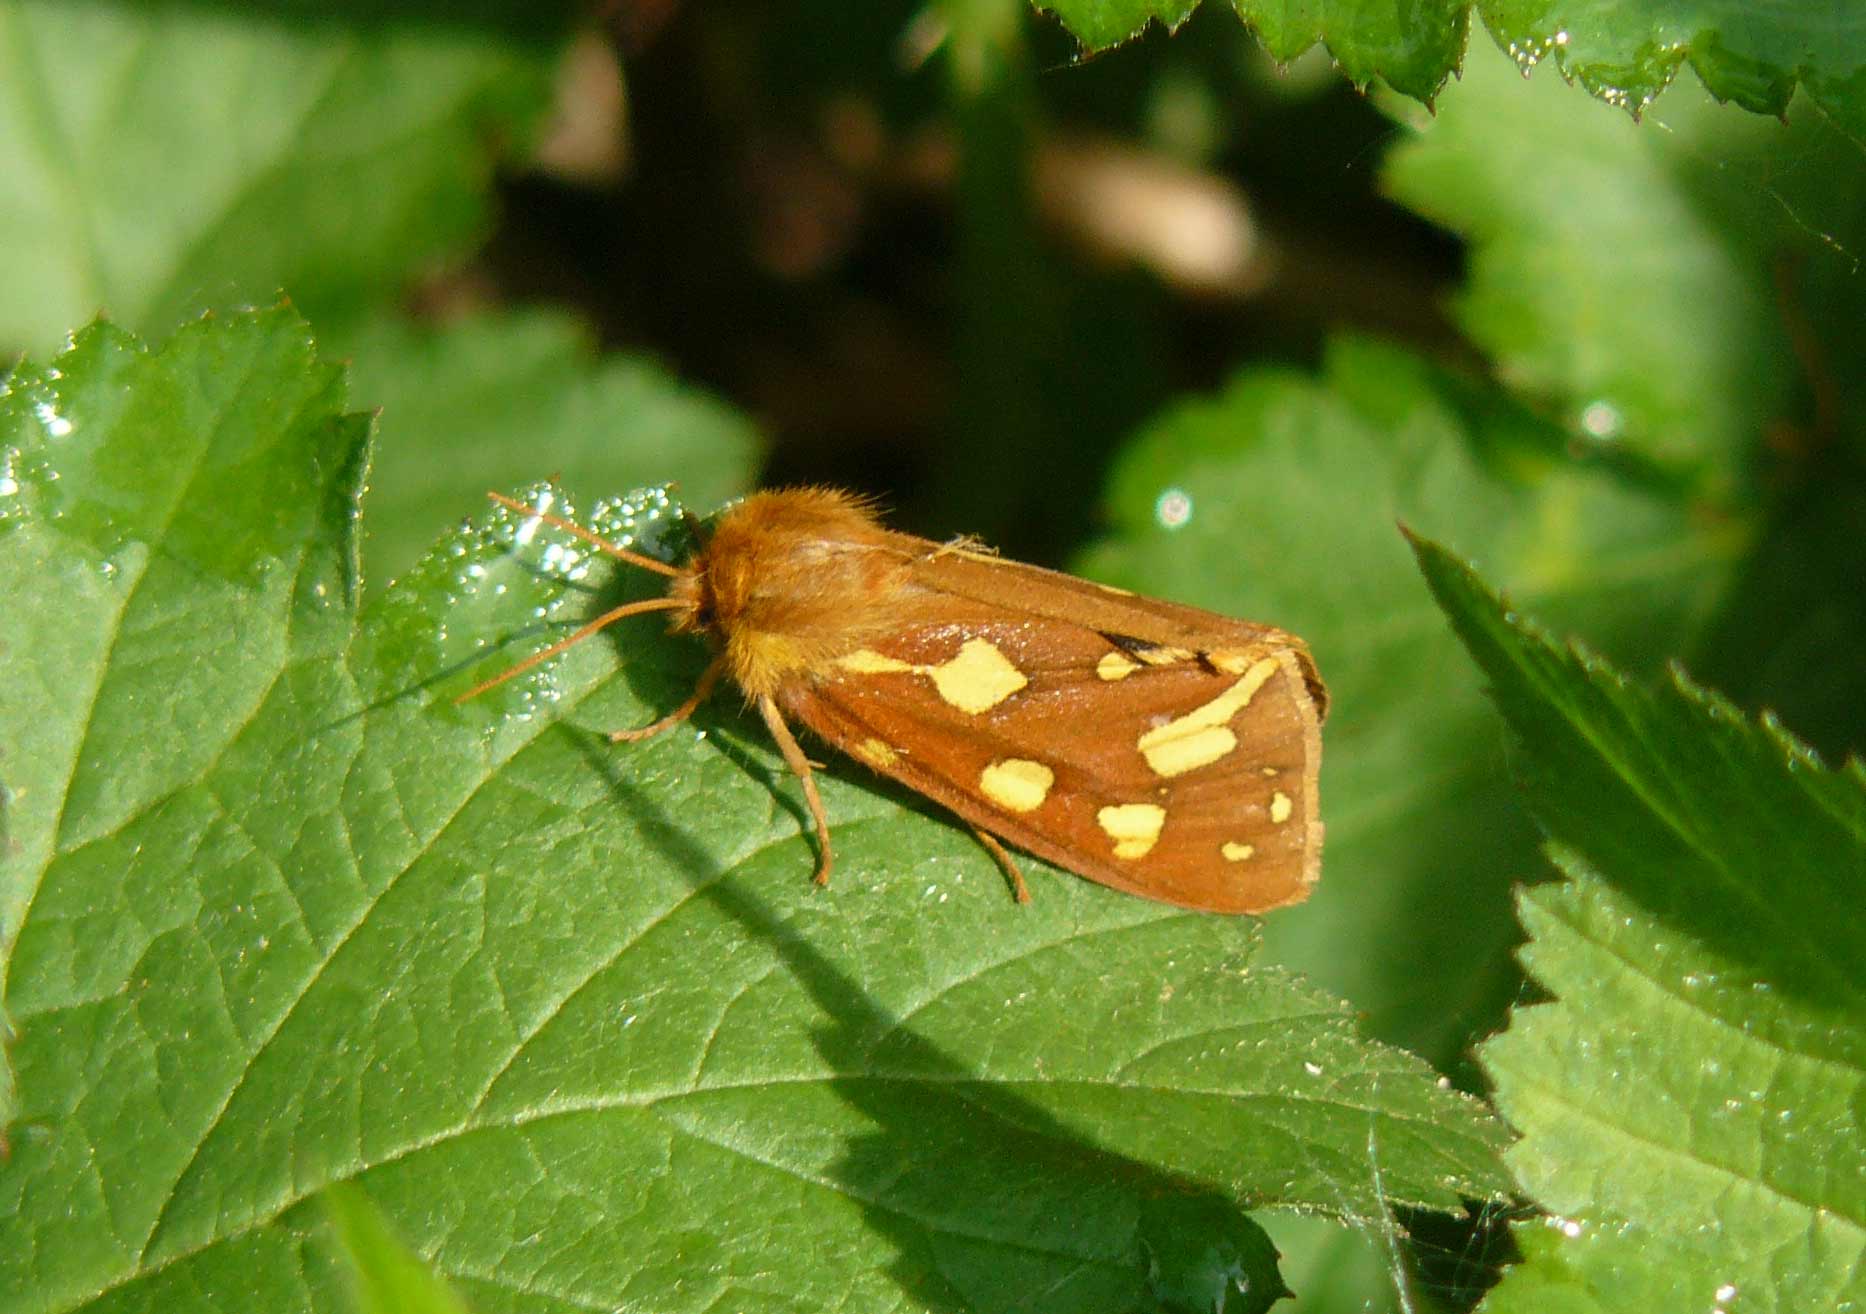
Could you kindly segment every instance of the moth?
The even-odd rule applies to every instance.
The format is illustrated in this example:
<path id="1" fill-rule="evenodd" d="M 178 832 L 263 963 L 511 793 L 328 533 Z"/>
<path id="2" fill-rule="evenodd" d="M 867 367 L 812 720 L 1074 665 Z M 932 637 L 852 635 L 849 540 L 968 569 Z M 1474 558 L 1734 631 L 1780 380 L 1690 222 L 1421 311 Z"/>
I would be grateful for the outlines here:
<path id="1" fill-rule="evenodd" d="M 809 487 L 754 493 L 699 527 L 699 547 L 675 566 L 613 544 L 585 528 L 494 493 L 492 499 L 668 580 L 665 595 L 620 605 L 457 700 L 462 702 L 627 616 L 665 610 L 674 633 L 703 635 L 714 654 L 687 700 L 651 725 L 613 732 L 614 742 L 642 740 L 683 722 L 727 678 L 757 711 L 802 789 L 816 833 L 816 882 L 827 885 L 833 863 L 829 821 L 792 724 L 961 817 L 1004 870 L 1020 903 L 1029 892 L 1006 844 L 1115 889 L 1190 909 L 1257 913 L 1302 900 L 1319 875 L 1318 762 L 1327 694 L 1304 642 L 1287 632 L 1003 559 L 967 538 L 939 543 L 887 529 L 866 500 L 839 490 Z"/>

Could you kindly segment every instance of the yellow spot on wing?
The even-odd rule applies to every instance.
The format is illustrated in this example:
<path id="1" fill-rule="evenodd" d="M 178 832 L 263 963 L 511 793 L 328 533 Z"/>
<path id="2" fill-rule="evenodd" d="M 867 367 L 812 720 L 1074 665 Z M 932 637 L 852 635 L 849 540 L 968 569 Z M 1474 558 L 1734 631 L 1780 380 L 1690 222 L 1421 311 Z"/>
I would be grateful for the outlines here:
<path id="1" fill-rule="evenodd" d="M 858 758 L 877 768 L 884 768 L 893 764 L 898 756 L 894 749 L 885 742 L 877 738 L 870 737 L 861 742 L 853 751 Z"/>
<path id="2" fill-rule="evenodd" d="M 863 649 L 844 655 L 836 664 L 852 672 L 864 674 L 910 672 L 922 669 L 913 665 L 885 655 L 870 649 Z"/>
<path id="3" fill-rule="evenodd" d="M 918 673 L 931 678 L 940 697 L 949 704 L 972 715 L 987 711 L 1026 686 L 1028 680 L 995 645 L 984 639 L 974 638 L 965 641 L 957 654 L 946 662 L 920 666 L 868 649 L 860 649 L 838 659 L 837 666 L 857 674 Z"/>
<path id="4" fill-rule="evenodd" d="M 1269 809 L 1269 814 L 1273 823 L 1281 824 L 1287 821 L 1291 815 L 1293 810 L 1292 800 L 1283 791 L 1276 791 L 1272 797 Z"/>
<path id="5" fill-rule="evenodd" d="M 1195 655 L 1192 651 L 1182 647 L 1168 646 L 1156 646 L 1137 650 L 1135 655 L 1144 663 L 1151 666 L 1165 666 L 1191 660 Z"/>
<path id="6" fill-rule="evenodd" d="M 1221 848 L 1222 855 L 1227 861 L 1238 862 L 1247 860 L 1254 855 L 1255 850 L 1253 845 L 1233 841 L 1224 843 Z"/>
<path id="7" fill-rule="evenodd" d="M 1263 658 L 1248 668 L 1224 693 L 1188 713 L 1139 736 L 1137 746 L 1155 773 L 1169 778 L 1222 759 L 1237 746 L 1237 738 L 1226 724 L 1249 704 L 1257 691 L 1278 668 L 1274 659 Z"/>
<path id="8" fill-rule="evenodd" d="M 996 646 L 983 639 L 973 638 L 965 641 L 957 655 L 947 662 L 928 670 L 942 699 L 963 711 L 974 714 L 987 711 L 1026 686 L 1027 679 Z"/>
<path id="9" fill-rule="evenodd" d="M 1099 678 L 1105 681 L 1114 681 L 1122 679 L 1136 670 L 1140 669 L 1140 665 L 1120 650 L 1111 650 L 1102 657 L 1097 664 L 1096 671 Z"/>
<path id="10" fill-rule="evenodd" d="M 1012 758 L 991 763 L 980 773 L 979 788 L 987 798 L 1012 812 L 1025 813 L 1034 810 L 1044 802 L 1054 781 L 1054 773 L 1048 766 L 1032 760 Z"/>
<path id="11" fill-rule="evenodd" d="M 1170 736 L 1156 739 L 1157 730 L 1141 737 L 1140 747 L 1150 766 L 1158 775 L 1172 777 L 1220 760 L 1236 748 L 1238 739 L 1228 727 L 1221 725 L 1186 729 Z M 1171 725 L 1159 729 L 1172 729 Z"/>
<path id="12" fill-rule="evenodd" d="M 1205 660 L 1217 671 L 1234 676 L 1243 675 L 1252 664 L 1252 654 L 1246 651 L 1234 650 L 1213 650 L 1205 653 Z"/>
<path id="13" fill-rule="evenodd" d="M 1144 857 L 1157 843 L 1166 815 L 1164 808 L 1153 804 L 1125 804 L 1102 807 L 1097 814 L 1098 824 L 1114 843 L 1114 857 L 1131 860 Z"/>

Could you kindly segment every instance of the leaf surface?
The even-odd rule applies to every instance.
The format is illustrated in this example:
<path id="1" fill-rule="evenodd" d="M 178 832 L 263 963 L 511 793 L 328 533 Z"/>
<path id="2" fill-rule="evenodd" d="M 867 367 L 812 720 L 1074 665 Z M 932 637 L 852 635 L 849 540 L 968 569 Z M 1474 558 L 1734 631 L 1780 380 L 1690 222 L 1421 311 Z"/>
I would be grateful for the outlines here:
<path id="1" fill-rule="evenodd" d="M 1525 70 L 1550 59 L 1604 102 L 1637 111 L 1651 104 L 1688 63 L 1714 95 L 1760 114 L 1780 116 L 1800 88 L 1858 139 L 1866 129 L 1866 18 L 1850 0 L 1812 0 L 1807 4 L 1762 6 L 1735 0 L 1481 0 L 1475 5 L 1449 0 L 1401 6 L 1377 0 L 1231 0 L 1230 8 L 1254 31 L 1274 58 L 1286 63 L 1319 42 L 1358 86 L 1377 78 L 1428 104 L 1460 66 L 1473 9 L 1480 24 Z M 1152 22 L 1176 30 L 1198 6 L 1198 0 L 1045 0 L 1038 7 L 1053 12 L 1089 50 L 1101 50 L 1136 37 Z"/>
<path id="2" fill-rule="evenodd" d="M 496 143 L 525 137 L 548 101 L 550 23 L 534 16 L 543 40 L 443 21 L 347 22 L 337 15 L 259 14 L 258 7 L 8 0 L 0 6 L 0 176 L 8 181 L 0 218 L 0 344 L 43 351 L 101 311 L 138 332 L 163 333 L 206 308 L 271 303 L 283 289 L 319 321 L 346 318 L 397 293 L 418 267 L 458 250 L 483 230 Z"/>
<path id="3" fill-rule="evenodd" d="M 194 325 L 153 354 L 112 329 L 90 329 L 52 367 L 17 370 L 0 411 L 13 483 L 0 527 L 0 572 L 25 584 L 0 640 L 27 660 L 0 693 L 8 799 L 6 1008 L 13 1028 L 11 1155 L 0 1167 L 0 1283 L 33 1310 L 199 1309 L 230 1292 L 276 1310 L 344 1308 L 348 1282 L 320 1191 L 354 1183 L 410 1248 L 476 1310 L 663 1309 L 1190 1307 L 1219 1288 L 1266 1302 L 1282 1285 L 1245 1208 L 1288 1207 L 1368 1219 L 1401 1202 L 1441 1209 L 1500 1189 L 1499 1128 L 1416 1059 L 1360 1038 L 1347 1007 L 1281 969 L 1253 967 L 1254 924 L 1173 912 L 1038 868 L 1035 907 L 1018 909 L 970 837 L 841 767 L 824 778 L 842 856 L 835 888 L 816 891 L 794 791 L 764 741 L 724 698 L 690 727 L 623 749 L 601 733 L 664 709 L 697 673 L 701 656 L 639 624 L 457 708 L 449 697 L 644 579 L 618 577 L 557 532 L 500 511 L 448 540 L 358 613 L 353 547 L 367 433 L 293 314 L 285 310 Z M 595 515 L 607 532 L 652 543 L 673 521 L 667 498 L 642 495 Z M 1212 1244 L 1186 1245 L 1190 1217 Z"/>
<path id="4" fill-rule="evenodd" d="M 1569 879 L 1523 895 L 1524 965 L 1554 1000 L 1516 1011 L 1509 1030 L 1482 1049 L 1501 1106 L 1525 1137 L 1508 1155 L 1523 1187 L 1567 1223 L 1536 1241 L 1533 1262 L 1496 1292 L 1493 1309 L 1531 1309 L 1554 1287 L 1579 1289 L 1601 1309 L 1651 1309 L 1653 1293 L 1669 1290 L 1698 1305 L 1777 1311 L 1847 1308 L 1866 1294 L 1866 1141 L 1858 1117 L 1866 1084 L 1866 963 L 1856 934 L 1866 873 L 1866 775 L 1856 761 L 1834 772 L 1771 722 L 1755 723 L 1679 674 L 1655 689 L 1629 681 L 1597 656 L 1557 645 L 1507 611 L 1468 568 L 1430 542 L 1419 543 L 1419 564 L 1488 679 L 1521 746 L 1520 771 L 1553 859 Z"/>
<path id="5" fill-rule="evenodd" d="M 1782 116 L 1798 87 L 1844 124 L 1857 140 L 1866 130 L 1866 85 L 1859 72 L 1866 64 L 1866 14 L 1848 0 L 1810 0 L 1792 5 L 1759 5 L 1740 0 L 1655 0 L 1626 4 L 1603 0 L 1479 0 L 1484 22 L 1525 66 L 1547 58 L 1607 102 L 1639 109 L 1654 100 L 1688 63 L 1712 94 L 1761 114 Z"/>
<path id="6" fill-rule="evenodd" d="M 1672 467 L 1697 468 L 1727 481 L 1762 425 L 1781 412 L 1793 366 L 1770 284 L 1768 261 L 1778 255 L 1766 223 L 1727 224 L 1712 201 L 1703 154 L 1726 161 L 1747 134 L 1783 136 L 1781 126 L 1752 123 L 1732 111 L 1707 115 L 1699 97 L 1680 91 L 1680 128 L 1663 132 L 1605 108 L 1546 72 L 1525 82 L 1496 52 L 1473 50 L 1460 82 L 1384 163 L 1383 184 L 1402 202 L 1470 242 L 1470 270 L 1455 303 L 1459 324 L 1516 392 L 1541 404 L 1582 442 L 1629 447 Z M 1688 104 L 1710 120 L 1692 131 Z"/>

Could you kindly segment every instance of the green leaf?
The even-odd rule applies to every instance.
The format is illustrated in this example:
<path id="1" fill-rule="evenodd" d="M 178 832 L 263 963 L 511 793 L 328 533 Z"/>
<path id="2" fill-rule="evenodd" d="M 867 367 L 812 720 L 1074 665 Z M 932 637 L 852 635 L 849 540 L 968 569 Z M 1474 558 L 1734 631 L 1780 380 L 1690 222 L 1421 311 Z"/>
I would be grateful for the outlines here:
<path id="1" fill-rule="evenodd" d="M 1524 895 L 1525 966 L 1555 1002 L 1518 1010 L 1507 1033 L 1482 1050 L 1502 1108 L 1525 1136 L 1508 1156 L 1523 1187 L 1583 1237 L 1600 1230 L 1610 1240 L 1550 1250 L 1537 1272 L 1520 1279 L 1531 1293 L 1557 1273 L 1608 1309 L 1650 1309 L 1642 1292 L 1668 1281 L 1700 1303 L 1768 1311 L 1840 1309 L 1866 1295 L 1866 1143 L 1857 1116 L 1866 1080 L 1866 965 L 1857 934 L 1866 861 L 1866 773 L 1856 761 L 1835 773 L 1767 719 L 1756 725 L 1679 674 L 1655 690 L 1630 682 L 1596 656 L 1557 646 L 1504 608 L 1467 567 L 1428 541 L 1415 548 L 1431 588 L 1490 680 L 1497 703 L 1521 744 L 1521 774 L 1553 859 L 1570 880 Z M 1637 1285 L 1612 1277 L 1630 1252 L 1652 1271 Z M 1506 1284 L 1498 1308 L 1532 1307 Z M 1626 1244 L 1628 1226 L 1657 1238 L 1653 1246 Z"/>
<path id="2" fill-rule="evenodd" d="M 1280 969 L 1253 967 L 1254 923 L 1170 911 L 1037 867 L 1034 907 L 1018 909 L 969 835 L 841 767 L 821 777 L 841 858 L 834 889 L 815 890 L 795 792 L 764 739 L 723 699 L 681 730 L 622 749 L 602 733 L 664 710 L 699 671 L 700 654 L 637 622 L 457 708 L 451 695 L 647 579 L 504 510 L 451 537 L 358 614 L 353 549 L 366 431 L 288 310 L 193 325 L 152 355 L 109 328 L 88 331 L 50 368 L 21 366 L 0 403 L 8 476 L 0 571 L 21 585 L 0 618 L 10 677 L 0 687 L 7 813 L 5 979 L 17 1103 L 0 1180 L 0 1285 L 35 1311 L 244 1306 L 277 1310 L 344 1308 L 344 1260 L 317 1197 L 332 1183 L 355 1183 L 396 1233 L 476 1309 L 1183 1308 L 1221 1288 L 1265 1301 L 1282 1287 L 1246 1208 L 1291 1207 L 1357 1220 L 1498 1193 L 1500 1129 L 1414 1058 L 1360 1039 L 1348 1008 Z M 674 508 L 642 495 L 596 516 L 604 531 L 652 543 Z"/>
<path id="3" fill-rule="evenodd" d="M 1636 111 L 1650 104 L 1688 62 L 1713 95 L 1761 114 L 1783 116 L 1798 85 L 1857 138 L 1866 131 L 1866 11 L 1851 0 L 1807 0 L 1791 5 L 1757 5 L 1746 0 L 1641 0 L 1637 3 L 1601 3 L 1597 0 L 1480 0 L 1479 13 L 1496 37 L 1526 69 L 1552 56 L 1565 77 L 1577 80 L 1600 98 Z"/>
<path id="4" fill-rule="evenodd" d="M 1128 587 L 1278 624 L 1306 637 L 1333 695 L 1324 740 L 1321 800 L 1327 835 L 1322 879 L 1308 902 L 1267 919 L 1268 952 L 1367 1009 L 1375 1034 L 1453 1065 L 1516 993 L 1510 885 L 1541 865 L 1506 773 L 1495 722 L 1465 657 L 1413 573 L 1395 518 L 1458 533 L 1525 593 L 1644 664 L 1662 662 L 1709 608 L 1740 537 L 1702 529 L 1681 504 L 1634 488 L 1614 470 L 1553 455 L 1532 417 L 1385 346 L 1337 342 L 1320 382 L 1286 372 L 1246 372 L 1218 397 L 1172 410 L 1134 442 L 1115 474 L 1109 500 L 1115 535 L 1083 561 L 1084 572 Z"/>
<path id="5" fill-rule="evenodd" d="M 1769 282 L 1767 262 L 1777 253 L 1746 224 L 1744 240 L 1733 237 L 1707 202 L 1700 150 L 1725 155 L 1748 133 L 1781 134 L 1780 126 L 1743 122 L 1733 111 L 1714 116 L 1682 147 L 1677 133 L 1655 133 L 1547 74 L 1525 82 L 1496 54 L 1477 49 L 1431 119 L 1416 121 L 1414 138 L 1388 155 L 1383 181 L 1399 200 L 1471 242 L 1469 278 L 1455 305 L 1460 324 L 1512 388 L 1544 404 L 1579 441 L 1629 447 L 1673 467 L 1701 467 L 1727 481 L 1761 429 L 1781 411 L 1793 368 Z"/>
<path id="6" fill-rule="evenodd" d="M 1271 3 L 1266 0 L 1232 0 L 1231 7 L 1255 32 L 1277 61 L 1289 62 L 1321 42 L 1351 80 L 1363 87 L 1377 77 L 1404 93 L 1430 103 L 1456 67 L 1465 45 L 1468 6 L 1461 0 L 1431 0 L 1406 7 L 1353 0 L 1302 0 L 1298 3 Z M 1091 50 L 1103 49 L 1135 37 L 1152 21 L 1176 29 L 1197 8 L 1197 0 L 1040 0 L 1040 7 L 1054 12 L 1080 41 Z"/>
<path id="7" fill-rule="evenodd" d="M 1678 1239 L 1622 1220 L 1592 1219 L 1585 1225 L 1571 1219 L 1548 1217 L 1535 1224 L 1520 1226 L 1513 1231 L 1522 1259 L 1489 1294 L 1481 1308 L 1482 1314 L 1611 1314 L 1615 1311 L 1641 1311 L 1700 1308 L 1719 1312 L 1751 1305 L 1747 1292 L 1734 1291 L 1726 1281 L 1706 1275 L 1717 1272 L 1716 1254 L 1692 1253 L 1678 1245 Z"/>
<path id="8" fill-rule="evenodd" d="M 1401 7 L 1383 0 L 1231 0 L 1231 8 L 1256 32 L 1273 58 L 1286 63 L 1321 42 L 1356 86 L 1377 78 L 1429 105 L 1464 57 L 1471 8 L 1524 71 L 1552 57 L 1561 71 L 1602 101 L 1638 112 L 1651 104 L 1688 62 L 1714 96 L 1761 114 L 1781 117 L 1798 85 L 1857 138 L 1866 132 L 1866 17 L 1851 0 L 1813 0 L 1804 4 L 1761 7 L 1738 0 L 1641 0 L 1632 4 L 1590 0 L 1435 0 Z M 1151 22 L 1176 30 L 1196 10 L 1199 0 L 1038 0 L 1038 7 L 1053 12 L 1088 49 L 1097 51 L 1138 37 Z"/>
<path id="9" fill-rule="evenodd" d="M 41 351 L 102 309 L 131 329 L 161 333 L 206 307 L 272 302 L 282 288 L 318 320 L 346 317 L 395 295 L 414 271 L 469 244 L 486 226 L 490 173 L 497 142 L 527 135 L 548 101 L 549 46 L 442 22 L 364 24 L 261 17 L 234 5 L 115 5 L 98 0 L 3 0 L 0 4 L 0 176 L 7 178 L 7 204 L 0 208 L 0 343 Z"/>
<path id="10" fill-rule="evenodd" d="M 381 316 L 343 342 L 350 357 L 353 403 L 380 407 L 364 553 L 369 575 L 377 583 L 400 576 L 432 541 L 435 528 L 479 508 L 485 491 L 510 487 L 549 472 L 574 488 L 627 488 L 664 480 L 677 481 L 684 499 L 708 507 L 749 489 L 759 442 L 753 426 L 739 413 L 670 377 L 648 360 L 621 356 L 596 357 L 585 330 L 564 314 L 541 310 L 471 316 L 428 331 Z"/>
<path id="11" fill-rule="evenodd" d="M 1854 933 L 1834 912 L 1857 901 L 1866 813 L 1859 772 L 1832 773 L 1771 723 L 1758 730 L 1739 719 L 1728 704 L 1675 676 L 1672 690 L 1656 695 L 1629 684 L 1598 659 L 1523 637 L 1475 580 L 1441 552 L 1423 552 L 1434 591 L 1490 679 L 1494 696 L 1526 748 L 1522 771 L 1537 818 L 1553 840 L 1661 918 L 1687 931 L 1754 977 L 1806 1001 L 1851 1006 L 1866 1003 L 1866 962 Z M 1742 1018 L 1751 1018 L 1742 983 L 1703 995 L 1707 1007 L 1736 1000 Z"/>
<path id="12" fill-rule="evenodd" d="M 466 1307 L 431 1270 L 396 1237 L 359 1188 L 344 1184 L 327 1188 L 322 1197 L 355 1275 L 361 1314 L 465 1314 Z"/>
<path id="13" fill-rule="evenodd" d="M 1091 50 L 1105 49 L 1140 35 L 1149 24 L 1156 22 L 1173 31 L 1187 20 L 1198 6 L 1199 0 L 1050 0 L 1037 6 L 1055 14 L 1078 40 Z"/>
<path id="14" fill-rule="evenodd" d="M 1281 62 L 1292 61 L 1318 42 L 1325 44 L 1334 61 L 1356 86 L 1365 87 L 1377 78 L 1405 94 L 1430 105 L 1455 69 L 1466 44 L 1468 8 L 1461 0 L 1428 0 L 1403 7 L 1382 3 L 1339 3 L 1334 0 L 1302 0 L 1294 5 L 1273 0 L 1232 0 L 1232 7 L 1255 32 L 1273 58 Z"/>

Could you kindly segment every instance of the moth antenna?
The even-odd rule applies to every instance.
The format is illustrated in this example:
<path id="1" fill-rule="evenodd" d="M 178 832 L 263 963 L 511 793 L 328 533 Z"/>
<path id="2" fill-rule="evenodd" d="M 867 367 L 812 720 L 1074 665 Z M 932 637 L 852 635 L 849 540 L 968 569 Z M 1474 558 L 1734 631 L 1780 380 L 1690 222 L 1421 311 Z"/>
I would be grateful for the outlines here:
<path id="1" fill-rule="evenodd" d="M 556 655 L 620 619 L 647 612 L 683 609 L 690 604 L 674 597 L 657 597 L 621 605 L 595 618 L 564 639 L 549 646 L 456 697 L 452 702 L 459 705 L 507 681 Z"/>
<path id="2" fill-rule="evenodd" d="M 496 492 L 489 491 L 487 495 L 493 501 L 519 514 L 540 520 L 577 538 L 622 561 L 664 576 L 673 577 L 681 573 L 679 568 L 619 546 L 588 529 L 567 519 L 541 510 Z"/>

